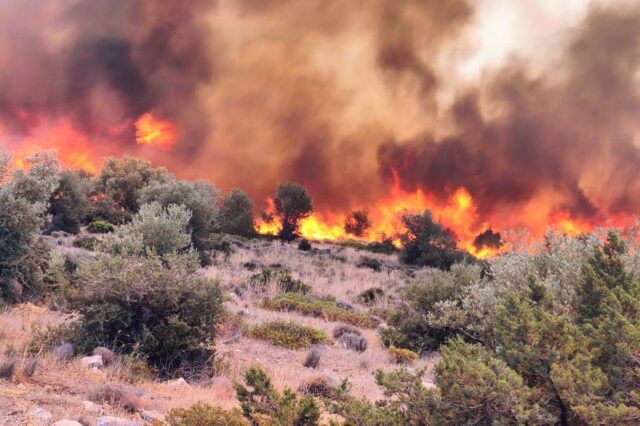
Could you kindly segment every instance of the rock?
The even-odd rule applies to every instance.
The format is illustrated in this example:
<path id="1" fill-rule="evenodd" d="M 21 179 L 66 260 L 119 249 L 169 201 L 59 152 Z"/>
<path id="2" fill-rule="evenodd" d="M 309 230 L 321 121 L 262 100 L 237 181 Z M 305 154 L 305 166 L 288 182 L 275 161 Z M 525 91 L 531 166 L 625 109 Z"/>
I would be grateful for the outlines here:
<path id="1" fill-rule="evenodd" d="M 168 382 L 168 384 L 169 386 L 174 388 L 177 387 L 190 387 L 190 386 L 186 381 L 184 378 L 180 377 L 180 378 L 173 381 Z"/>
<path id="2" fill-rule="evenodd" d="M 142 422 L 110 416 L 104 416 L 96 419 L 96 426 L 141 426 L 145 425 Z"/>
<path id="3" fill-rule="evenodd" d="M 90 401 L 82 401 L 83 409 L 87 412 L 94 415 L 101 415 L 103 410 L 101 406 Z"/>
<path id="4" fill-rule="evenodd" d="M 337 301 L 336 304 L 337 307 L 347 310 L 354 310 L 354 307 L 350 304 L 346 302 L 342 301 Z"/>
<path id="5" fill-rule="evenodd" d="M 35 407 L 28 411 L 27 415 L 35 420 L 36 424 L 48 424 L 52 418 L 52 414 L 48 411 L 40 407 Z"/>
<path id="6" fill-rule="evenodd" d="M 95 355 L 93 356 L 84 357 L 79 361 L 81 361 L 81 365 L 86 368 L 102 368 L 104 365 L 104 363 L 101 355 Z"/>
<path id="7" fill-rule="evenodd" d="M 383 320 L 379 317 L 371 314 L 369 318 L 372 323 L 377 326 L 383 323 Z"/>
<path id="8" fill-rule="evenodd" d="M 61 420 L 60 420 L 52 424 L 52 426 L 83 426 L 82 424 L 74 420 L 70 420 L 65 419 Z"/>
<path id="9" fill-rule="evenodd" d="M 23 285 L 18 281 L 14 279 L 10 279 L 9 281 L 9 285 L 8 285 L 10 293 L 16 296 L 21 296 L 23 292 Z"/>
<path id="10" fill-rule="evenodd" d="M 165 417 L 161 414 L 157 412 L 145 410 L 142 410 L 140 413 L 141 418 L 145 421 L 151 423 L 155 421 L 159 422 L 163 422 Z"/>
<path id="11" fill-rule="evenodd" d="M 376 331 L 379 334 L 381 334 L 389 329 L 388 325 L 386 323 L 382 323 L 377 326 Z"/>
<path id="12" fill-rule="evenodd" d="M 74 354 L 73 346 L 70 343 L 66 342 L 57 346 L 52 349 L 52 353 L 56 359 L 62 361 L 66 361 L 72 358 Z"/>
<path id="13" fill-rule="evenodd" d="M 116 354 L 107 348 L 105 347 L 96 347 L 93 351 L 93 355 L 96 356 L 101 356 L 103 361 L 105 365 L 108 365 L 112 363 L 117 358 Z"/>

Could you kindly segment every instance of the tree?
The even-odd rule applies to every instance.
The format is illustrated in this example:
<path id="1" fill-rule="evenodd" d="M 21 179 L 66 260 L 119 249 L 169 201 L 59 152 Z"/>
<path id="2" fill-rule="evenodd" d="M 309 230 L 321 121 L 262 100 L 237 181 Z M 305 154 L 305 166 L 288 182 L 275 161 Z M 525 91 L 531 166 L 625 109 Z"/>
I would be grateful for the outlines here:
<path id="1" fill-rule="evenodd" d="M 191 213 L 188 226 L 191 236 L 191 242 L 193 246 L 200 253 L 201 261 L 205 265 L 205 252 L 208 248 L 208 238 L 215 226 L 217 211 L 215 200 L 217 192 L 214 186 L 207 182 L 203 181 L 169 180 L 164 182 L 154 181 L 140 191 L 138 201 L 140 205 L 155 202 L 166 208 L 172 204 L 185 206 Z"/>
<path id="2" fill-rule="evenodd" d="M 153 168 L 149 161 L 136 158 L 126 157 L 121 159 L 115 158 L 108 158 L 105 162 L 100 173 L 96 178 L 96 190 L 98 194 L 114 202 L 117 207 L 123 209 L 128 213 L 136 213 L 139 207 L 139 194 L 142 188 L 153 182 L 166 182 L 171 179 L 171 174 L 164 168 Z"/>
<path id="3" fill-rule="evenodd" d="M 245 192 L 239 189 L 232 189 L 222 198 L 219 206 L 218 223 L 221 231 L 230 234 L 246 237 L 250 237 L 255 233 L 254 226 L 254 221 L 253 210 L 254 206 L 253 202 Z"/>
<path id="4" fill-rule="evenodd" d="M 430 210 L 426 210 L 423 215 L 406 215 L 402 217 L 402 221 L 407 231 L 401 238 L 403 244 L 403 248 L 401 254 L 401 260 L 406 263 L 424 266 L 429 266 L 441 269 L 449 269 L 453 263 L 459 262 L 470 256 L 457 249 L 456 242 L 452 233 L 449 229 L 434 221 Z"/>
<path id="5" fill-rule="evenodd" d="M 351 234 L 357 237 L 362 237 L 364 233 L 371 225 L 367 212 L 363 210 L 357 210 L 350 213 L 345 220 L 344 229 L 346 233 Z"/>
<path id="6" fill-rule="evenodd" d="M 50 226 L 50 230 L 59 230 L 74 234 L 79 233 L 81 223 L 86 219 L 89 214 L 91 207 L 90 201 L 87 197 L 88 190 L 87 181 L 82 179 L 78 173 L 70 171 L 66 171 L 61 174 L 58 187 L 49 200 L 49 213 L 52 217 Z"/>
<path id="7" fill-rule="evenodd" d="M 280 238 L 286 241 L 292 241 L 297 235 L 300 220 L 309 216 L 313 211 L 312 201 L 302 185 L 294 183 L 285 182 L 279 185 L 273 198 L 275 210 L 275 214 L 280 220 L 282 227 L 279 234 Z"/>

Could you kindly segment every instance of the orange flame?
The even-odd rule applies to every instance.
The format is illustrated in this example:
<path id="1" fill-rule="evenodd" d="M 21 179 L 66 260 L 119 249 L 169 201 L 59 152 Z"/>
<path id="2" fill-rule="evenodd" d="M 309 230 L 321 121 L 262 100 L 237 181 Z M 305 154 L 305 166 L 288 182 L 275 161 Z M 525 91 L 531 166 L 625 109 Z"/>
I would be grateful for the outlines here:
<path id="1" fill-rule="evenodd" d="M 138 144 L 167 148 L 173 145 L 177 137 L 177 134 L 171 122 L 158 119 L 150 113 L 145 113 L 135 122 L 136 132 L 136 141 Z"/>

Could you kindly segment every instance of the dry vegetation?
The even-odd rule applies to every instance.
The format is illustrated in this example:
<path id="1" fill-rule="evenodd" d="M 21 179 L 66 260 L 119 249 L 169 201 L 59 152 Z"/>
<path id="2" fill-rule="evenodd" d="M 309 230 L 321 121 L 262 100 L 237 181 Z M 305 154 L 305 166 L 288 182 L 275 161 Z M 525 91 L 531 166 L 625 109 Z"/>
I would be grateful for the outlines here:
<path id="1" fill-rule="evenodd" d="M 93 425 L 97 414 L 140 419 L 140 415 L 128 412 L 123 403 L 99 396 L 106 385 L 115 385 L 134 393 L 140 406 L 146 410 L 164 415 L 173 408 L 189 407 L 198 402 L 229 408 L 239 406 L 232 383 L 239 381 L 250 366 L 259 365 L 268 373 L 276 389 L 297 389 L 320 375 L 337 386 L 342 379 L 350 379 L 353 395 L 373 400 L 382 397 L 381 389 L 375 385 L 375 369 L 393 370 L 396 366 L 381 343 L 376 330 L 369 328 L 359 329 L 369 346 L 361 353 L 348 350 L 333 336 L 334 330 L 343 323 L 295 313 L 266 310 L 260 307 L 265 299 L 279 294 L 277 283 L 257 284 L 250 278 L 264 268 L 275 266 L 290 271 L 291 276 L 311 286 L 314 295 L 351 305 L 354 313 L 364 315 L 372 307 L 359 304 L 358 296 L 368 288 L 379 287 L 387 290 L 373 308 L 386 306 L 395 296 L 397 291 L 415 272 L 398 264 L 396 257 L 378 254 L 366 254 L 379 260 L 383 266 L 379 271 L 357 266 L 364 254 L 354 248 L 328 244 L 314 244 L 312 251 L 299 251 L 296 243 L 283 243 L 276 241 L 234 239 L 230 255 L 219 254 L 214 264 L 200 270 L 204 275 L 219 279 L 230 295 L 224 305 L 229 315 L 219 326 L 216 348 L 217 356 L 215 368 L 217 377 L 202 382 L 173 386 L 171 381 L 140 377 L 130 367 L 123 364 L 108 366 L 101 370 L 82 368 L 78 356 L 66 362 L 45 351 L 36 355 L 37 367 L 31 376 L 27 377 L 21 372 L 22 366 L 32 355 L 20 352 L 11 358 L 17 360 L 16 371 L 10 379 L 0 379 L 0 424 L 29 424 L 29 409 L 41 407 L 53 413 L 53 420 L 73 418 Z M 0 315 L 0 353 L 5 354 L 8 349 L 26 347 L 36 331 L 74 320 L 73 315 L 29 304 L 21 304 L 8 309 Z M 251 337 L 250 329 L 277 320 L 314 328 L 329 338 L 320 348 L 321 356 L 317 370 L 303 366 L 309 348 L 288 349 Z M 57 252 L 82 257 L 92 256 L 92 252 L 73 246 L 74 237 L 57 234 L 47 240 Z M 416 362 L 415 368 L 428 367 L 425 382 L 431 383 L 434 360 L 423 358 Z M 96 401 L 100 409 L 100 413 L 88 411 L 82 403 L 88 400 Z M 2 354 L 2 362 L 11 357 Z"/>

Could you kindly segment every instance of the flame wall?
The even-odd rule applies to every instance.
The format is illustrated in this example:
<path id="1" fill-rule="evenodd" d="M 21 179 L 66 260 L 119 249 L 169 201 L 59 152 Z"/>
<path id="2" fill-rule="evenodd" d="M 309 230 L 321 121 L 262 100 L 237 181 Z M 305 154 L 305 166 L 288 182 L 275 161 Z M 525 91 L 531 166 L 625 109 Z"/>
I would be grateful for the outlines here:
<path id="1" fill-rule="evenodd" d="M 306 223 L 307 235 L 339 235 L 345 215 L 354 208 L 367 208 L 374 224 L 370 237 L 397 229 L 396 211 L 429 207 L 469 247 L 475 235 L 491 226 L 497 230 L 526 226 L 537 236 L 550 224 L 573 233 L 606 222 L 627 223 L 640 206 L 639 111 L 640 7 L 628 1 L 529 2 L 442 0 L 190 0 L 5 0 L 0 3 L 0 141 L 20 157 L 36 149 L 56 148 L 65 165 L 96 170 L 107 155 L 139 155 L 166 166 L 182 178 L 206 177 L 224 188 L 241 186 L 266 207 L 266 197 L 281 180 L 302 182 L 313 196 L 318 213 Z"/>

